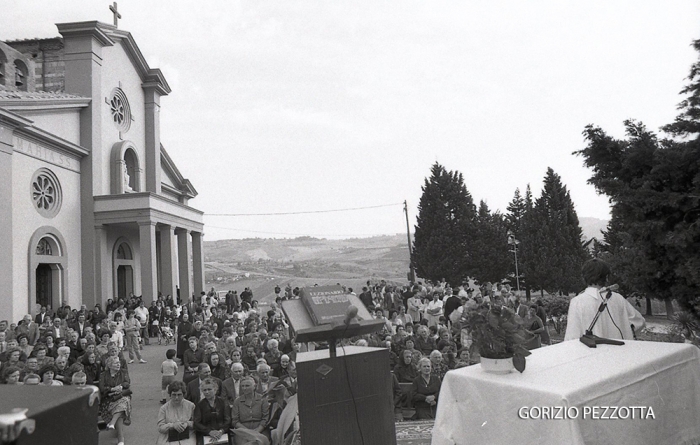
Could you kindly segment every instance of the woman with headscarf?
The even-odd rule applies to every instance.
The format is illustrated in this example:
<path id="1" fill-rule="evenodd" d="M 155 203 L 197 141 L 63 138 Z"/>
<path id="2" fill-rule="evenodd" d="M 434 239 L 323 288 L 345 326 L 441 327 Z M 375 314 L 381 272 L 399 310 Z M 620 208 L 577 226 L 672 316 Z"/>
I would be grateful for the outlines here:
<path id="1" fill-rule="evenodd" d="M 414 381 L 418 374 L 413 364 L 413 353 L 410 349 L 406 349 L 401 353 L 401 357 L 398 364 L 394 368 L 394 373 L 399 383 L 410 383 Z"/>
<path id="2" fill-rule="evenodd" d="M 99 382 L 101 371 L 101 367 L 97 361 L 96 353 L 93 351 L 88 351 L 81 358 L 80 362 L 83 366 L 84 371 L 86 375 L 86 384 L 93 385 Z"/>
<path id="3" fill-rule="evenodd" d="M 185 352 L 188 348 L 188 340 L 190 336 L 193 326 L 189 319 L 189 315 L 186 311 L 186 306 L 183 306 L 183 312 L 180 318 L 178 325 L 177 352 L 177 357 L 182 360 Z"/>
<path id="4" fill-rule="evenodd" d="M 224 361 L 222 354 L 216 351 L 209 353 L 207 360 L 211 370 L 211 376 L 215 377 L 222 381 L 222 382 L 231 376 L 231 371 Z"/>

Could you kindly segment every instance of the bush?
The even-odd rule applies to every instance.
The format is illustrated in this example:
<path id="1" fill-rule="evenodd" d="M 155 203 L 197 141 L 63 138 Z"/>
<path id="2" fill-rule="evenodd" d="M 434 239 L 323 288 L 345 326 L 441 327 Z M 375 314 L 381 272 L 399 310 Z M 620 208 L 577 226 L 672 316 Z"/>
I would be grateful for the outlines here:
<path id="1" fill-rule="evenodd" d="M 542 301 L 543 304 L 548 316 L 551 317 L 559 317 L 563 315 L 567 315 L 568 313 L 570 298 L 566 296 L 552 295 L 544 295 L 546 296 L 535 299 L 535 301 L 538 300 Z"/>

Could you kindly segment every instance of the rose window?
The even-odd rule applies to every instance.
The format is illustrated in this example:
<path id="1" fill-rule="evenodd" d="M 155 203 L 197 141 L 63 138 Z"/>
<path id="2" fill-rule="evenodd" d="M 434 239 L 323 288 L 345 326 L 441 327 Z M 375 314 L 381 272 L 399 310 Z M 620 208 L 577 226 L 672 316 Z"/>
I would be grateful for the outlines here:
<path id="1" fill-rule="evenodd" d="M 44 175 L 39 175 L 33 183 L 33 197 L 36 204 L 39 209 L 51 209 L 56 200 L 56 188 L 50 179 Z"/>
<path id="2" fill-rule="evenodd" d="M 56 176 L 50 170 L 42 168 L 34 174 L 31 185 L 31 197 L 38 212 L 44 216 L 49 217 L 53 217 L 59 212 L 62 198 L 60 184 Z"/>
<path id="3" fill-rule="evenodd" d="M 125 94 L 121 88 L 116 88 L 111 92 L 111 97 L 107 100 L 114 124 L 118 130 L 125 133 L 129 130 L 132 118 L 128 100 Z"/>

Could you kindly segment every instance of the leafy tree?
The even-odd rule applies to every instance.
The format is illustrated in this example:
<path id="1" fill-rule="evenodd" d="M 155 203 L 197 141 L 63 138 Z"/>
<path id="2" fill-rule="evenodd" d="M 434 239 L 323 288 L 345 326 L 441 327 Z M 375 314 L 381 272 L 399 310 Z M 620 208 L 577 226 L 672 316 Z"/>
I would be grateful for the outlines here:
<path id="1" fill-rule="evenodd" d="M 676 298 L 683 307 L 698 316 L 700 312 L 700 225 L 700 149 L 697 136 L 688 141 L 661 140 L 641 123 L 629 120 L 625 122 L 626 138 L 622 140 L 613 139 L 599 128 L 589 125 L 583 133 L 589 145 L 576 153 L 584 158 L 584 163 L 594 171 L 589 181 L 600 192 L 609 196 L 612 207 L 612 218 L 604 239 L 604 245 L 619 278 L 627 289 L 665 300 L 668 316 L 672 314 L 672 299 Z M 684 113 L 672 124 L 664 128 L 672 134 L 687 137 L 700 129 L 691 104 L 697 101 L 697 86 L 693 94 L 694 98 L 681 104 Z M 691 70 L 691 80 L 696 73 Z"/>
<path id="2" fill-rule="evenodd" d="M 463 175 L 456 171 L 448 171 L 438 162 L 431 167 L 431 177 L 426 179 L 422 189 L 423 193 L 419 202 L 411 262 L 418 275 L 428 280 L 436 282 L 444 278 L 451 284 L 460 284 L 468 275 L 470 256 L 470 244 L 473 239 L 473 230 L 476 211 L 473 200 L 464 183 Z"/>
<path id="3" fill-rule="evenodd" d="M 505 218 L 497 211 L 492 214 L 485 202 L 481 201 L 475 222 L 474 235 L 471 245 L 471 257 L 469 275 L 479 282 L 499 282 L 508 275 L 511 269 L 512 259 L 508 251 L 507 236 L 508 228 Z"/>

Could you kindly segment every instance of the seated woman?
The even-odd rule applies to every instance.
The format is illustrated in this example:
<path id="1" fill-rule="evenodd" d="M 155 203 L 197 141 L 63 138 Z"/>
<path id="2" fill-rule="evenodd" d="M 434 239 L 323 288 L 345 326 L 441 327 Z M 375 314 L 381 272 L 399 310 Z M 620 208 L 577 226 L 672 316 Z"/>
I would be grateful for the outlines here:
<path id="1" fill-rule="evenodd" d="M 231 424 L 231 409 L 224 399 L 215 395 L 219 390 L 217 381 L 207 376 L 200 385 L 200 391 L 204 398 L 196 405 L 194 413 L 194 428 L 197 434 L 197 444 L 202 445 L 205 437 L 214 441 L 209 443 L 231 443 L 228 434 Z"/>
<path id="2" fill-rule="evenodd" d="M 270 414 L 269 403 L 266 396 L 261 395 L 255 391 L 256 383 L 252 377 L 245 377 L 241 380 L 240 387 L 240 396 L 233 402 L 231 417 L 235 445 L 242 445 L 251 443 L 261 445 L 269 445 L 269 437 L 262 433 L 268 433 L 267 429 L 270 418 Z"/>
<path id="3" fill-rule="evenodd" d="M 416 420 L 427 419 L 434 419 L 435 417 L 441 382 L 439 378 L 431 374 L 431 360 L 425 356 L 419 362 L 419 376 L 413 382 L 411 390 L 413 404 L 416 411 Z"/>
<path id="4" fill-rule="evenodd" d="M 68 359 L 65 357 L 59 357 L 54 361 L 54 365 L 56 365 L 56 374 L 54 374 L 53 379 L 57 380 L 65 385 L 70 385 L 70 379 L 67 377 L 68 373 Z"/>
<path id="5" fill-rule="evenodd" d="M 160 407 L 157 423 L 159 435 L 155 445 L 165 445 L 171 443 L 176 439 L 178 444 L 183 445 L 195 445 L 196 439 L 194 428 L 194 418 L 195 404 L 185 399 L 186 385 L 181 381 L 175 380 L 168 385 L 167 390 L 170 400 Z"/>
<path id="6" fill-rule="evenodd" d="M 54 380 L 54 376 L 56 373 L 56 367 L 52 364 L 43 366 L 39 371 L 38 374 L 40 376 L 42 385 L 51 386 L 63 386 L 63 383 L 57 380 Z"/>
<path id="7" fill-rule="evenodd" d="M 205 362 L 204 351 L 198 347 L 198 338 L 195 336 L 191 336 L 188 340 L 188 344 L 189 348 L 185 351 L 184 350 L 183 359 L 184 370 L 183 381 L 187 384 L 197 377 L 197 368 L 199 364 Z"/>
<path id="8" fill-rule="evenodd" d="M 21 351 L 28 357 L 31 353 L 33 350 L 33 346 L 29 345 L 28 341 L 28 337 L 25 333 L 20 333 L 16 338 L 18 342 L 20 351 Z"/>
<path id="9" fill-rule="evenodd" d="M 118 440 L 118 445 L 124 445 L 124 438 L 123 425 L 131 425 L 131 399 L 130 380 L 129 375 L 121 367 L 121 363 L 119 357 L 113 356 L 109 356 L 105 363 L 107 370 L 100 375 L 99 387 L 101 396 L 100 411 L 100 415 L 105 422 L 108 422 L 107 429 L 116 429 Z"/>
<path id="10" fill-rule="evenodd" d="M 231 370 L 224 362 L 221 354 L 215 351 L 210 354 L 209 355 L 207 363 L 209 364 L 211 371 L 211 375 L 223 381 L 231 376 Z"/>
<path id="11" fill-rule="evenodd" d="M 84 354 L 79 362 L 83 365 L 84 371 L 87 377 L 87 384 L 91 385 L 95 385 L 99 381 L 101 372 L 101 366 L 97 363 L 96 359 L 96 355 L 94 351 L 90 352 L 90 351 Z"/>
<path id="12" fill-rule="evenodd" d="M 405 349 L 401 355 L 401 359 L 394 369 L 394 374 L 398 380 L 399 383 L 412 383 L 418 375 L 418 374 L 413 365 L 413 353 L 410 349 Z"/>
<path id="13" fill-rule="evenodd" d="M 0 377 L 0 383 L 11 385 L 21 385 L 22 383 L 20 380 L 20 374 L 21 370 L 18 366 L 10 365 L 3 369 L 2 374 Z"/>

